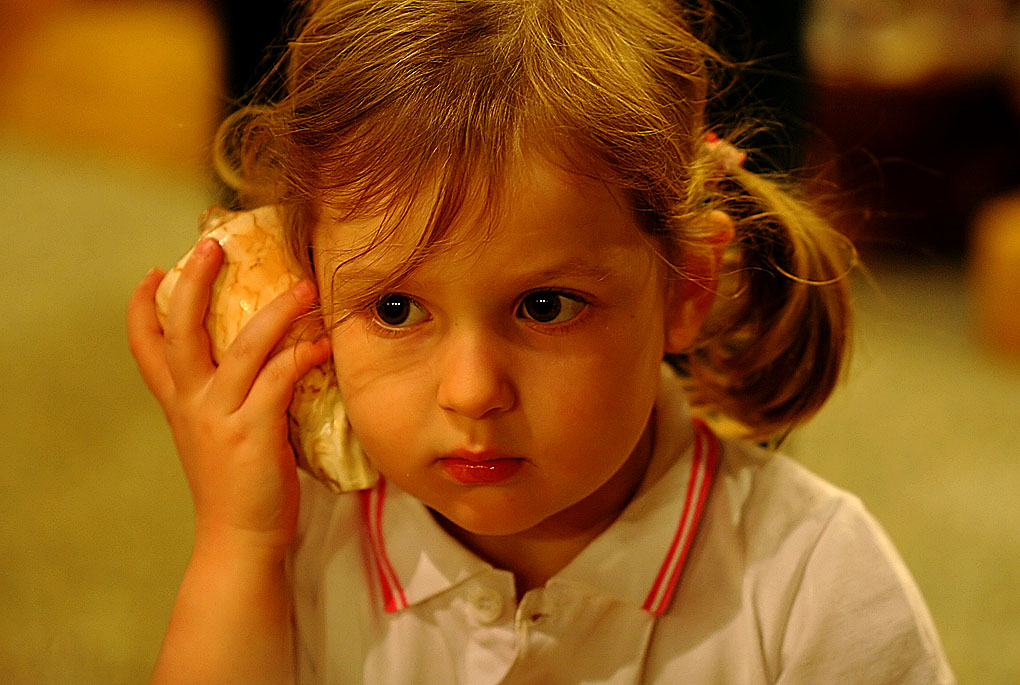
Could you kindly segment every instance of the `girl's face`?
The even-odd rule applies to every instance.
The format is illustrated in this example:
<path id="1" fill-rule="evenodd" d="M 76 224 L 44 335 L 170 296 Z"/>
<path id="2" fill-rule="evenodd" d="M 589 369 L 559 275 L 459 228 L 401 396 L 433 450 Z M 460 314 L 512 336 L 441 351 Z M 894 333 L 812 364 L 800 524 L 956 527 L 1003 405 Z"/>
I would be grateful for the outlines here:
<path id="1" fill-rule="evenodd" d="M 458 242 L 433 255 L 395 288 L 380 291 L 374 303 L 339 322 L 330 332 L 338 381 L 353 428 L 378 471 L 466 533 L 477 535 L 560 534 L 604 527 L 618 514 L 643 476 L 652 443 L 649 427 L 669 322 L 669 289 L 662 265 L 620 194 L 597 182 L 573 176 L 545 163 L 531 163 L 510 194 L 489 239 Z M 386 274 L 394 265 L 382 250 L 341 265 L 345 257 L 380 229 L 381 219 L 323 223 L 317 228 L 314 249 L 323 302 L 345 308 L 342 284 L 349 278 L 361 283 L 377 269 Z M 412 212 L 405 221 L 425 220 Z"/>

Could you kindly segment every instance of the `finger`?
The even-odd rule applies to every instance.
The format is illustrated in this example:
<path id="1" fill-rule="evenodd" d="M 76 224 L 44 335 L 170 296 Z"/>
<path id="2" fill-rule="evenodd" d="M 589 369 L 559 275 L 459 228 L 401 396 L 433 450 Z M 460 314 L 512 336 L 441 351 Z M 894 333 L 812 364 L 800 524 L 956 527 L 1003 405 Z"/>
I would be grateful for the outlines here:
<path id="1" fill-rule="evenodd" d="M 127 322 L 129 345 L 146 385 L 161 404 L 165 406 L 173 391 L 174 385 L 166 362 L 164 336 L 157 316 L 154 298 L 157 289 L 165 274 L 160 269 L 151 269 L 133 293 L 127 309 Z"/>
<path id="2" fill-rule="evenodd" d="M 302 341 L 275 354 L 267 363 L 255 381 L 245 404 L 255 411 L 263 411 L 275 415 L 286 411 L 292 399 L 295 383 L 313 368 L 328 361 L 332 352 L 329 338 L 321 338 L 315 341 Z"/>
<path id="3" fill-rule="evenodd" d="M 214 239 L 204 239 L 196 245 L 170 295 L 165 327 L 166 356 L 169 369 L 179 389 L 187 393 L 197 385 L 204 384 L 215 368 L 211 353 L 210 339 L 205 327 L 205 320 L 210 298 L 210 289 L 217 275 L 223 259 L 222 249 Z"/>
<path id="4" fill-rule="evenodd" d="M 307 312 L 315 300 L 315 291 L 309 282 L 301 282 L 263 307 L 242 329 L 223 355 L 216 375 L 210 387 L 210 397 L 222 406 L 231 410 L 236 409 L 244 402 L 253 384 L 269 358 L 292 326 L 297 317 Z"/>

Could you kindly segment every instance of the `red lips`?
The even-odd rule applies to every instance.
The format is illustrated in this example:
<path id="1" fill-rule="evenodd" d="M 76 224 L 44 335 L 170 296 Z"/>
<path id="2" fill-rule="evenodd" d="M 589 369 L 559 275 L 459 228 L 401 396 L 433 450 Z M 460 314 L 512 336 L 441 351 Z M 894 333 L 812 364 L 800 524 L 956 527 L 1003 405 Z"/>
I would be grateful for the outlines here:
<path id="1" fill-rule="evenodd" d="M 455 481 L 464 485 L 492 485 L 501 483 L 510 479 L 524 466 L 525 462 L 522 458 L 513 457 L 490 451 L 474 452 L 463 450 L 458 450 L 440 458 L 439 462 L 446 474 Z"/>

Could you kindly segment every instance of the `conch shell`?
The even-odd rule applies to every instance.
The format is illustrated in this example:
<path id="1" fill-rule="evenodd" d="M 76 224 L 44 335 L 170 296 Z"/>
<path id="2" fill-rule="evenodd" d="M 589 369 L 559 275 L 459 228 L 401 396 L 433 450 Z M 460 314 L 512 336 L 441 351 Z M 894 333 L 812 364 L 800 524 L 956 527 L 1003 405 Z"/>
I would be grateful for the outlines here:
<path id="1" fill-rule="evenodd" d="M 258 309 L 286 291 L 301 279 L 297 271 L 288 261 L 282 245 L 282 227 L 274 206 L 246 212 L 230 212 L 217 208 L 207 211 L 202 220 L 202 238 L 216 238 L 224 252 L 224 262 L 214 284 L 205 323 L 210 337 L 213 358 L 217 363 L 233 340 Z M 311 370 L 295 384 L 293 397 L 288 410 L 290 439 L 299 465 L 337 493 L 373 487 L 378 477 L 377 472 L 370 466 L 348 421 L 340 397 L 332 361 Z M 189 251 L 165 277 L 156 294 L 157 311 L 160 322 L 164 323 L 170 294 L 191 252 Z M 299 333 L 299 322 L 289 335 L 294 340 Z"/>

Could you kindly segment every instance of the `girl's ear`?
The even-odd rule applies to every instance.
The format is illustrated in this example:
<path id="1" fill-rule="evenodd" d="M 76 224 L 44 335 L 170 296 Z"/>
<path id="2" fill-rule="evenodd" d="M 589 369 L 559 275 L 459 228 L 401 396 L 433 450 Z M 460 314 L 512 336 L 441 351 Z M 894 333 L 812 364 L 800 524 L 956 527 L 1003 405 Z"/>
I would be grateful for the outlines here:
<path id="1" fill-rule="evenodd" d="M 694 341 L 716 297 L 720 271 L 724 253 L 734 235 L 733 220 L 726 214 L 716 209 L 706 214 L 707 232 L 711 237 L 704 241 L 702 249 L 691 250 L 684 254 L 680 263 L 681 275 L 672 281 L 667 304 L 665 351 L 671 355 L 685 351 Z"/>

